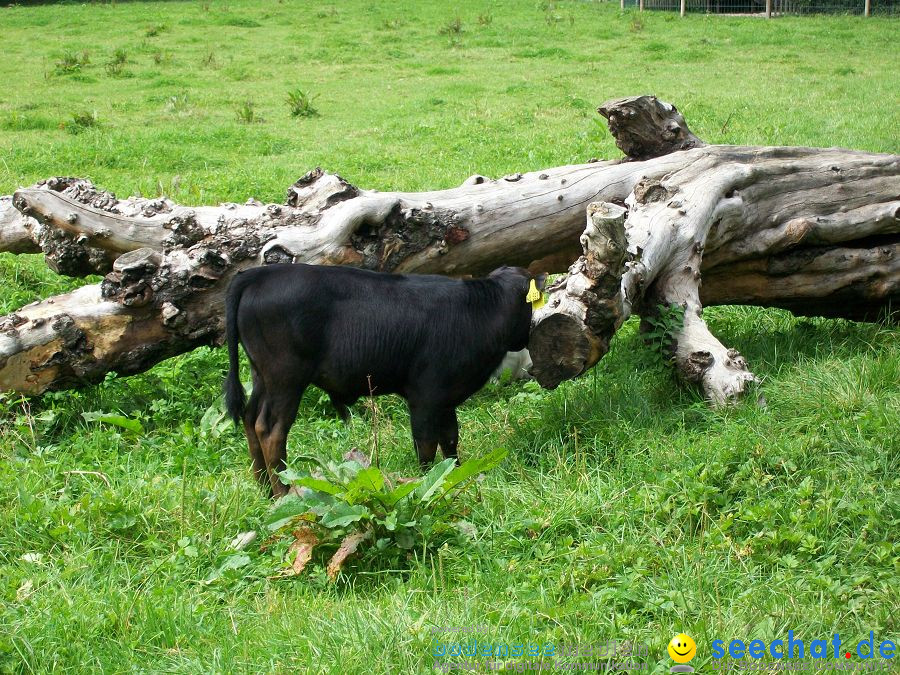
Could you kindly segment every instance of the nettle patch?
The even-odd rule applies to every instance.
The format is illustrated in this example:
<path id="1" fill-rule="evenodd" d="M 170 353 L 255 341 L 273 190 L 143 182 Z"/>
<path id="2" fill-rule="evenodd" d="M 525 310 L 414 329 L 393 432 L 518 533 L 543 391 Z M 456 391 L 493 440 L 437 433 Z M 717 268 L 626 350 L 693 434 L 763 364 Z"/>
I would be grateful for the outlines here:
<path id="1" fill-rule="evenodd" d="M 506 456 L 506 449 L 498 449 L 482 457 L 470 459 L 458 466 L 453 458 L 440 462 L 421 478 L 403 478 L 375 467 L 364 453 L 354 450 L 346 454 L 343 462 L 324 461 L 308 456 L 298 458 L 316 466 L 311 472 L 289 469 L 281 473 L 282 480 L 292 486 L 291 492 L 273 504 L 265 524 L 272 534 L 260 547 L 261 552 L 281 560 L 281 569 L 273 576 L 277 578 L 297 576 L 313 561 L 323 562 L 328 579 L 333 581 L 338 578 L 347 559 L 354 555 L 374 563 L 394 566 L 411 557 L 414 550 L 425 554 L 455 539 L 464 539 L 474 533 L 474 526 L 465 520 L 466 510 L 459 497 L 474 485 L 482 474 L 498 466 Z M 211 581 L 251 562 L 249 555 L 238 553 L 227 558 L 211 576 Z"/>

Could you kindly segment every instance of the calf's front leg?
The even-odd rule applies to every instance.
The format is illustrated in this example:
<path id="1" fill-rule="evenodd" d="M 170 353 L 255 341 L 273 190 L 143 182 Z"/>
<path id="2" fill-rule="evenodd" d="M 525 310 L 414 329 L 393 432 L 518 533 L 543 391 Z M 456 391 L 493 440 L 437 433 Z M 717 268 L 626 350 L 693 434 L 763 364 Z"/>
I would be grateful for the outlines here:
<path id="1" fill-rule="evenodd" d="M 434 461 L 439 443 L 439 428 L 437 411 L 429 406 L 410 403 L 409 405 L 413 440 L 420 464 L 423 471 Z"/>
<path id="2" fill-rule="evenodd" d="M 441 412 L 439 423 L 438 439 L 441 451 L 445 458 L 455 458 L 458 465 L 459 461 L 457 452 L 459 439 L 457 415 L 455 408 L 448 408 Z"/>

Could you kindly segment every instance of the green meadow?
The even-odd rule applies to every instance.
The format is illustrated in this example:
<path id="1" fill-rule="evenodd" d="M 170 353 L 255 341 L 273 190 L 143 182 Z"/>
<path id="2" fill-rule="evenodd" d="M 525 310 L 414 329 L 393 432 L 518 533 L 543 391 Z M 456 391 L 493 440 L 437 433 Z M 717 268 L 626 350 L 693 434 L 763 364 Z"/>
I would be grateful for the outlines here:
<path id="1" fill-rule="evenodd" d="M 900 642 L 900 330 L 895 326 L 795 317 L 784 311 L 725 306 L 705 312 L 714 333 L 744 354 L 762 381 L 745 403 L 713 411 L 643 343 L 633 320 L 625 325 L 596 369 L 550 392 L 523 383 L 491 384 L 460 409 L 462 459 L 506 447 L 508 458 L 466 493 L 459 533 L 442 544 L 383 559 L 373 554 L 352 561 L 333 584 L 318 560 L 296 578 L 277 578 L 281 557 L 261 546 L 270 503 L 251 478 L 244 437 L 216 416 L 227 359 L 224 350 L 204 348 L 160 364 L 145 374 L 31 400 L 0 393 L 0 672 L 273 672 L 434 673 L 435 649 L 460 639 L 437 628 L 480 627 L 464 637 L 498 645 L 596 644 L 616 640 L 648 646 L 651 672 L 669 671 L 668 640 L 683 630 L 697 641 L 696 670 L 709 669 L 712 640 L 830 639 L 837 632 L 847 647 L 868 636 Z M 84 176 L 120 196 L 164 194 L 183 204 L 283 200 L 288 185 L 318 165 L 366 188 L 416 190 L 454 186 L 475 172 L 492 176 L 620 155 L 595 108 L 609 98 L 650 92 L 677 105 L 696 134 L 711 143 L 831 146 L 900 153 L 900 19 L 818 16 L 773 19 L 625 12 L 611 2 L 512 0 L 332 2 L 217 0 L 206 2 L 123 2 L 0 7 L 0 195 L 53 175 Z M 418 472 L 404 401 L 390 397 L 355 406 L 347 426 L 336 419 L 324 395 L 307 391 L 288 450 L 337 460 L 353 446 L 371 452 L 377 438 L 382 467 L 411 476 Z M 0 255 L 0 314 L 86 282 L 53 275 L 39 256 Z M 246 530 L 263 531 L 239 567 L 222 573 L 233 537 Z M 127 417 L 129 428 L 102 422 L 97 413 Z"/>

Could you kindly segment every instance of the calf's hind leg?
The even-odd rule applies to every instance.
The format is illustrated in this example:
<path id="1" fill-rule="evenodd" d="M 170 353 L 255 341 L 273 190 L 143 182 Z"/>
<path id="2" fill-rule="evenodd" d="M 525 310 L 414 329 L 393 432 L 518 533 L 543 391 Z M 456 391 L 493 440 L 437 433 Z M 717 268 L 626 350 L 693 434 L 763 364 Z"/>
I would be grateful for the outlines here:
<path id="1" fill-rule="evenodd" d="M 252 464 L 252 468 L 255 478 L 264 486 L 270 486 L 263 451 L 255 428 L 257 419 L 260 414 L 260 400 L 262 393 L 261 385 L 254 376 L 254 388 L 244 412 L 243 421 L 245 436 L 247 440 Z"/>
<path id="2" fill-rule="evenodd" d="M 266 475 L 270 485 L 271 495 L 277 499 L 288 492 L 288 487 L 281 482 L 277 474 L 285 469 L 286 463 L 286 443 L 289 430 L 295 420 L 304 387 L 299 392 L 294 388 L 278 390 L 277 394 L 271 394 L 271 389 L 267 387 L 267 394 L 262 400 L 254 428 L 259 440 L 266 468 Z"/>

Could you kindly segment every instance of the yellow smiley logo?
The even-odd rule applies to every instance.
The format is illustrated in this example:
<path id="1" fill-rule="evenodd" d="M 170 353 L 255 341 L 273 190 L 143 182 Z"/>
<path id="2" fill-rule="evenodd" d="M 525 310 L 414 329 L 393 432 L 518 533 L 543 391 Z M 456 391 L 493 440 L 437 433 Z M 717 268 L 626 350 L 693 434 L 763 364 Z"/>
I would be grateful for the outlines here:
<path id="1" fill-rule="evenodd" d="M 696 654 L 696 645 L 693 639 L 684 633 L 680 633 L 672 638 L 668 646 L 668 653 L 673 660 L 681 664 L 689 662 Z"/>

